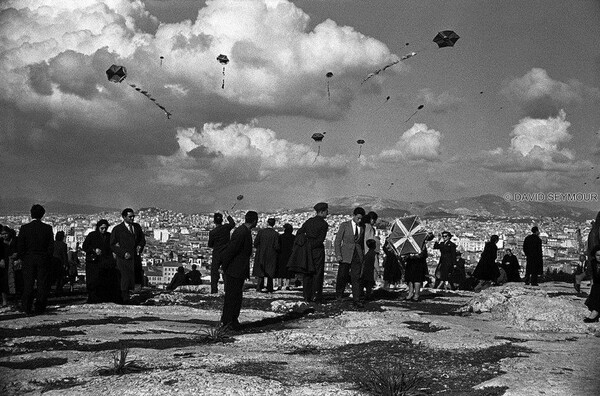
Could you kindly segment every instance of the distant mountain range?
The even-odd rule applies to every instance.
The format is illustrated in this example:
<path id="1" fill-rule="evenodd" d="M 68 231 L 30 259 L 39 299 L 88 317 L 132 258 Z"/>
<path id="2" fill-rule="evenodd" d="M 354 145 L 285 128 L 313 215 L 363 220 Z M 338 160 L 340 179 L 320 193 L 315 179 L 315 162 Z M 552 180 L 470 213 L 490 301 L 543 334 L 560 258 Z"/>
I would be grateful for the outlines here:
<path id="1" fill-rule="evenodd" d="M 60 214 L 81 214 L 86 215 L 107 212 L 120 212 L 120 209 L 92 206 L 94 205 L 75 204 L 55 201 L 45 202 L 41 202 L 26 198 L 0 198 L 0 214 L 5 215 L 21 213 L 28 214 L 32 205 L 38 203 L 43 205 L 47 213 Z"/>
<path id="2" fill-rule="evenodd" d="M 509 201 L 499 196 L 488 194 L 474 197 L 467 197 L 451 200 L 441 200 L 429 203 L 419 202 L 406 202 L 363 195 L 359 195 L 348 197 L 329 198 L 330 213 L 334 214 L 345 213 L 351 213 L 354 207 L 362 205 L 367 211 L 372 210 L 378 213 L 379 217 L 399 217 L 414 214 L 424 218 L 455 217 L 462 215 L 466 216 L 490 218 L 518 218 L 562 217 L 582 221 L 595 218 L 597 212 L 588 209 L 545 202 L 519 202 Z"/>
<path id="3" fill-rule="evenodd" d="M 597 212 L 588 209 L 545 202 L 513 202 L 492 194 L 473 197 L 467 197 L 451 200 L 441 200 L 429 203 L 419 202 L 407 202 L 364 195 L 331 198 L 328 201 L 331 214 L 350 214 L 356 206 L 363 206 L 367 211 L 375 210 L 381 218 L 389 218 L 400 217 L 415 214 L 423 218 L 433 218 L 465 216 L 488 218 L 523 218 L 562 217 L 580 221 L 594 219 Z M 47 202 L 35 202 L 31 199 L 19 198 L 0 198 L 0 215 L 21 213 L 28 214 L 31 206 L 35 203 L 42 203 L 48 213 L 65 214 L 79 214 L 86 215 L 107 212 L 120 212 L 121 209 L 69 203 L 55 201 Z M 295 211 L 313 211 L 312 207 L 295 209 Z M 162 211 L 157 208 L 145 208 L 139 210 L 150 211 Z"/>

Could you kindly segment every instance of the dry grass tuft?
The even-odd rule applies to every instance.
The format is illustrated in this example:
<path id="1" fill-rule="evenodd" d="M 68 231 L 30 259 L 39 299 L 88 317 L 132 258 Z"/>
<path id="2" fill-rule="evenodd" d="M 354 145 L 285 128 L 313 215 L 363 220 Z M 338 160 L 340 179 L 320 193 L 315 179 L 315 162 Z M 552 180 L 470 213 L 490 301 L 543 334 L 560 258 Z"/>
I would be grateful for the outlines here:
<path id="1" fill-rule="evenodd" d="M 230 330 L 227 326 L 217 326 L 213 327 L 207 328 L 200 330 L 197 334 L 197 340 L 201 343 L 227 343 L 236 341 L 232 336 Z"/>
<path id="2" fill-rule="evenodd" d="M 426 395 L 426 393 L 418 389 L 425 380 L 417 372 L 413 373 L 405 372 L 400 365 L 396 365 L 392 363 L 387 363 L 378 367 L 365 367 L 352 374 L 351 377 L 360 389 L 372 395 L 383 396 L 411 396 Z"/>
<path id="3" fill-rule="evenodd" d="M 113 352 L 112 356 L 112 363 L 108 366 L 102 367 L 97 370 L 97 374 L 105 376 L 114 375 L 123 375 L 129 373 L 144 371 L 146 369 L 136 360 L 127 360 L 129 349 L 123 346 L 120 350 Z"/>

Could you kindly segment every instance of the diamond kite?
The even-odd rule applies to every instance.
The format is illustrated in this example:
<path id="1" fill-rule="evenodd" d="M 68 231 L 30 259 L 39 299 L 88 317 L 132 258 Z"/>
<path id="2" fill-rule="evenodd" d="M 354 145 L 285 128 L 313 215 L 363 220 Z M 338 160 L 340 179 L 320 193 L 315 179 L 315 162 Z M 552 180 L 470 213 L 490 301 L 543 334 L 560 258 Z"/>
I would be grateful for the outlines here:
<path id="1" fill-rule="evenodd" d="M 440 32 L 434 37 L 433 41 L 437 44 L 439 48 L 448 47 L 448 46 L 452 47 L 457 41 L 460 37 L 452 30 L 445 30 Z"/>
<path id="2" fill-rule="evenodd" d="M 125 67 L 113 64 L 110 68 L 106 70 L 106 74 L 109 81 L 117 83 L 124 81 L 127 76 L 127 71 Z M 158 103 L 148 92 L 140 88 L 133 84 L 127 84 L 131 87 L 145 96 L 150 100 L 156 104 L 166 115 L 169 120 L 172 114 L 166 110 L 166 108 Z"/>
<path id="3" fill-rule="evenodd" d="M 410 217 L 397 218 L 393 223 L 390 230 L 389 240 L 395 253 L 398 257 L 409 254 L 419 254 L 422 250 L 423 245 L 428 236 L 428 232 L 423 227 L 418 216 L 408 216 Z"/>

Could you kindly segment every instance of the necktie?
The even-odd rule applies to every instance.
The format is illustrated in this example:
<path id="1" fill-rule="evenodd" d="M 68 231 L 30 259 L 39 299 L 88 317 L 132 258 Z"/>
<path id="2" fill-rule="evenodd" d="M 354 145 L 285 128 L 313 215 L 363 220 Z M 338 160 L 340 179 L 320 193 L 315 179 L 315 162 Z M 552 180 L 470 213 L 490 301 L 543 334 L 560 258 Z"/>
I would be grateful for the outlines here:
<path id="1" fill-rule="evenodd" d="M 134 234 L 132 233 L 134 233 L 133 228 L 131 224 L 128 225 L 128 226 L 130 233 Z"/>

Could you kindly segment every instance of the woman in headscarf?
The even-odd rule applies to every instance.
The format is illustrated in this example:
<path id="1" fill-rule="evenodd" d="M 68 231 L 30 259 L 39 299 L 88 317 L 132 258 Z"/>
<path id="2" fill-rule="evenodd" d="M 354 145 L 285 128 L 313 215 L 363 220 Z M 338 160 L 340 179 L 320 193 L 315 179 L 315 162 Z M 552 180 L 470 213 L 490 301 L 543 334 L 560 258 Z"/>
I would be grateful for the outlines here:
<path id="1" fill-rule="evenodd" d="M 489 240 L 485 245 L 479 261 L 473 273 L 473 277 L 479 281 L 474 290 L 475 292 L 479 292 L 484 288 L 489 287 L 492 283 L 497 281 L 500 275 L 500 271 L 496 262 L 498 248 L 496 244 L 499 240 L 498 235 L 492 235 Z"/>
<path id="2" fill-rule="evenodd" d="M 108 232 L 109 224 L 107 220 L 101 219 L 97 223 L 94 231 L 90 232 L 86 237 L 83 243 L 82 248 L 86 255 L 86 283 L 88 294 L 88 303 L 112 302 L 117 303 L 121 303 L 121 295 L 119 283 L 119 274 L 110 246 L 110 233 Z"/>

